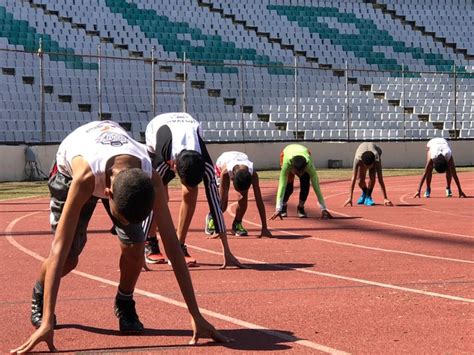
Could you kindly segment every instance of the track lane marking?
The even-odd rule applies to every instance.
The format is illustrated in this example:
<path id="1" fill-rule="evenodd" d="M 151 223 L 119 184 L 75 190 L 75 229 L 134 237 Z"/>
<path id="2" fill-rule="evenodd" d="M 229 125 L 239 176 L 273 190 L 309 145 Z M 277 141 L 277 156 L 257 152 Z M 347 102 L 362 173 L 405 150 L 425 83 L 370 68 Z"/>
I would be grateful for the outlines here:
<path id="1" fill-rule="evenodd" d="M 359 219 L 366 221 L 376 224 L 385 225 L 405 229 L 414 230 L 431 234 L 439 234 L 452 236 L 470 239 L 474 239 L 474 236 L 455 233 L 439 231 L 426 229 L 396 224 L 385 222 L 370 219 L 363 217 Z M 355 217 L 352 215 L 350 215 L 339 212 L 332 210 L 328 210 L 332 213 L 346 217 Z M 324 199 L 328 199 L 340 195 L 347 193 L 338 193 L 331 195 Z M 391 208 L 390 206 L 385 208 Z M 380 206 L 383 207 L 385 206 Z"/>
<path id="2" fill-rule="evenodd" d="M 474 260 L 466 260 L 464 259 L 450 258 L 418 253 L 409 252 L 405 251 L 373 247 L 357 244 L 343 242 L 331 240 L 326 239 L 317 237 L 310 237 L 309 239 L 340 245 L 348 246 L 351 247 L 391 253 L 407 255 L 440 260 L 457 262 L 461 263 L 474 264 Z M 235 213 L 230 209 L 238 203 L 234 202 L 229 205 L 227 211 L 232 217 L 235 217 Z M 270 229 L 285 234 L 290 235 L 294 235 L 294 233 L 286 232 L 288 231 L 272 228 L 268 228 Z M 246 223 L 253 225 L 257 227 L 261 227 L 261 224 L 257 223 L 244 219 Z M 328 198 L 333 196 L 340 195 L 340 194 L 329 195 Z M 331 210 L 332 213 L 338 214 L 338 212 Z"/>
<path id="3" fill-rule="evenodd" d="M 281 267 L 271 263 L 246 258 L 238 257 L 240 259 L 251 263 L 272 265 L 278 268 L 297 271 L 327 277 L 365 284 L 407 292 L 440 298 L 464 302 L 470 303 L 474 303 L 474 299 L 467 298 L 443 294 L 415 289 L 378 282 L 356 278 L 340 275 L 321 272 L 299 268 Z M 198 250 L 218 255 L 223 254 L 202 248 L 188 245 L 188 247 Z M 235 216 L 231 208 L 239 202 L 234 202 L 228 205 L 227 212 L 231 214 L 231 216 Z M 277 231 L 289 235 L 293 235 L 295 234 L 282 230 L 271 228 L 271 230 Z M 259 224 L 246 220 L 246 222 L 261 227 Z M 341 193 L 329 196 L 330 197 L 343 194 Z"/>
<path id="4" fill-rule="evenodd" d="M 340 275 L 309 270 L 301 268 L 293 268 L 267 262 L 237 256 L 238 260 L 243 260 L 255 264 L 270 265 L 276 268 L 284 270 L 301 272 L 311 274 L 353 282 L 390 289 L 394 289 L 400 291 L 413 293 L 445 299 L 470 303 L 474 303 L 474 299 L 467 298 L 443 294 L 415 289 L 400 286 L 373 281 Z M 218 252 L 187 244 L 189 248 L 210 254 L 222 256 L 222 252 Z"/>
<path id="5" fill-rule="evenodd" d="M 199 307 L 200 312 L 206 315 L 249 329 L 255 329 L 265 334 L 312 349 L 321 351 L 325 353 L 337 355 L 345 355 L 349 353 L 320 344 L 312 342 L 308 340 L 289 335 L 282 332 L 276 331 L 260 325 L 235 318 L 210 310 Z M 16 219 L 9 223 L 5 230 L 7 240 L 10 244 L 24 253 L 42 262 L 46 259 L 45 258 L 20 244 L 13 238 L 12 233 L 14 226 L 23 219 L 48 210 L 46 210 L 30 213 Z M 176 306 L 181 308 L 188 309 L 185 303 L 151 292 L 136 288 L 134 292 L 143 296 Z M 118 287 L 118 283 L 114 281 L 94 275 L 77 270 L 72 270 L 73 274 L 111 286 Z"/>
<path id="6" fill-rule="evenodd" d="M 462 217 L 471 218 L 471 220 L 474 216 L 472 215 L 458 214 L 445 211 L 441 211 L 419 206 L 412 206 L 412 207 L 417 209 L 424 210 L 431 213 L 437 213 L 445 215 L 448 215 L 456 217 Z M 406 205 L 410 205 L 411 204 L 404 199 L 408 196 L 413 194 L 412 193 L 408 193 L 403 195 L 399 198 L 400 201 Z"/>

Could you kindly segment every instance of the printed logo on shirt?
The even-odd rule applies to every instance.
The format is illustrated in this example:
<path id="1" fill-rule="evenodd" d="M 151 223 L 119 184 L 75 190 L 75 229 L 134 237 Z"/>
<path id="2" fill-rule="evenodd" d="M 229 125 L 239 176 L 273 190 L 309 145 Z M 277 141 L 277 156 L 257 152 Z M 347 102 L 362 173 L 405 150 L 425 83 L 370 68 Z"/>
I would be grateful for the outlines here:
<path id="1" fill-rule="evenodd" d="M 85 130 L 86 133 L 90 133 L 96 131 L 96 130 L 103 131 L 107 131 L 112 129 L 113 128 L 109 123 L 105 122 L 101 122 Z"/>
<path id="2" fill-rule="evenodd" d="M 121 134 L 120 134 L 113 132 L 106 132 L 102 134 L 101 134 L 97 140 L 97 144 L 98 143 L 105 145 L 110 145 L 114 147 L 123 146 L 123 145 L 128 143 L 129 141 L 127 137 Z"/>
<path id="3" fill-rule="evenodd" d="M 196 121 L 194 118 L 187 116 L 172 116 L 174 117 L 170 117 L 167 119 L 167 123 L 190 123 L 188 124 L 196 123 Z"/>

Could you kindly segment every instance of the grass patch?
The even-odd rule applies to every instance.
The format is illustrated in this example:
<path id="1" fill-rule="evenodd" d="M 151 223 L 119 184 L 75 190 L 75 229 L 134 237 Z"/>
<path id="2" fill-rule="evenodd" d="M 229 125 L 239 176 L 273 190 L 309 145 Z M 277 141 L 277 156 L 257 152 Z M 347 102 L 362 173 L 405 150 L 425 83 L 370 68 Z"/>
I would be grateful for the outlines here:
<path id="1" fill-rule="evenodd" d="M 318 176 L 320 180 L 331 180 L 350 179 L 352 176 L 352 169 L 317 169 Z M 383 168 L 383 177 L 398 176 L 407 176 L 420 175 L 420 179 L 424 171 L 424 168 L 402 169 L 387 169 Z M 260 180 L 270 180 L 279 179 L 279 171 L 259 171 L 258 173 Z M 474 171 L 474 167 L 456 167 L 457 172 L 470 172 Z"/>
<path id="2" fill-rule="evenodd" d="M 19 198 L 29 197 L 48 196 L 49 193 L 46 181 L 37 181 L 35 182 L 8 182 L 0 183 L 0 200 Z M 317 169 L 318 175 L 320 180 L 331 180 L 350 179 L 352 175 L 352 169 Z M 410 176 L 417 175 L 422 176 L 424 169 L 420 168 L 415 169 L 384 169 L 383 173 L 385 177 L 396 176 Z M 272 180 L 277 181 L 279 178 L 279 171 L 274 170 L 270 171 L 260 171 L 258 172 L 260 180 Z M 474 171 L 474 167 L 457 167 L 457 172 L 470 172 Z M 179 179 L 175 179 L 170 182 L 169 186 L 172 188 L 180 187 Z"/>
<path id="3" fill-rule="evenodd" d="M 46 181 L 36 181 L 34 182 L 8 182 L 0 183 L 0 200 L 18 198 L 43 196 L 48 196 L 49 192 Z"/>

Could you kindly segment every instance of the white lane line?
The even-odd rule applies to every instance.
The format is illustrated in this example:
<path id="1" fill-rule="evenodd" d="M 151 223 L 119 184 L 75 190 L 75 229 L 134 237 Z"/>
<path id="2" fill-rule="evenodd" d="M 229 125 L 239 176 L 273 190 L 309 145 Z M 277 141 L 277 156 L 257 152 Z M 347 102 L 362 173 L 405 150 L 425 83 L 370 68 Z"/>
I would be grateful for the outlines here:
<path id="1" fill-rule="evenodd" d="M 474 303 L 474 299 L 467 298 L 443 294 L 431 292 L 388 284 L 362 279 L 349 277 L 340 275 L 320 272 L 300 268 L 280 267 L 271 263 L 246 258 L 238 257 L 241 260 L 257 264 L 262 264 L 273 265 L 277 268 L 281 268 L 287 270 L 292 270 L 312 274 L 355 282 L 375 286 L 419 294 L 440 298 L 459 301 L 463 302 Z M 221 255 L 220 253 L 194 246 L 187 245 L 191 248 L 212 254 Z M 234 216 L 236 215 L 230 209 L 238 203 L 236 201 L 228 206 L 227 212 Z M 286 231 L 272 228 L 272 230 L 289 235 L 293 235 L 295 234 Z M 246 222 L 257 226 L 262 226 L 260 225 L 246 220 Z M 454 258 L 449 261 L 455 260 Z M 348 244 L 350 246 L 354 245 Z"/>
<path id="2" fill-rule="evenodd" d="M 458 237 L 470 239 L 474 239 L 474 236 L 455 233 L 432 230 L 421 228 L 413 227 L 385 222 L 378 221 L 365 218 L 361 218 L 361 220 L 367 221 L 372 223 L 405 229 L 413 230 L 423 232 L 431 235 L 436 234 L 438 234 Z M 331 210 L 331 212 L 345 217 L 353 217 L 353 216 L 334 211 Z M 390 208 L 392 207 L 388 207 L 386 208 Z"/>
<path id="3" fill-rule="evenodd" d="M 467 298 L 449 295 L 426 291 L 388 284 L 368 280 L 344 276 L 340 275 L 321 272 L 300 268 L 294 268 L 257 260 L 237 256 L 238 259 L 241 260 L 256 264 L 269 265 L 279 269 L 291 271 L 296 271 L 311 274 L 348 281 L 385 288 L 398 290 L 399 291 L 407 292 L 445 299 L 470 303 L 474 303 L 474 299 Z M 211 254 L 222 256 L 222 252 L 218 252 L 191 245 L 186 245 L 190 248 Z"/>
<path id="4" fill-rule="evenodd" d="M 455 233 L 446 232 L 426 229 L 396 224 L 369 219 L 361 216 L 360 220 L 367 221 L 376 224 L 385 225 L 399 228 L 419 231 L 427 233 L 431 235 L 436 234 L 446 235 L 470 239 L 474 239 L 474 236 Z M 329 212 L 346 217 L 354 217 L 354 216 L 346 214 L 332 210 Z M 325 198 L 326 200 L 333 197 L 344 194 L 346 193 L 338 193 L 330 195 Z M 391 207 L 385 207 L 388 208 L 393 208 Z M 383 207 L 385 206 L 380 206 Z"/>
<path id="5" fill-rule="evenodd" d="M 397 250 L 374 247 L 367 246 L 363 245 L 330 240 L 322 238 L 316 237 L 311 237 L 307 239 L 311 239 L 328 243 L 347 246 L 351 247 L 371 250 L 384 252 L 391 253 L 407 255 L 426 258 L 435 259 L 446 261 L 450 261 L 462 263 L 474 264 L 474 261 L 462 259 L 450 258 L 430 255 L 410 252 Z M 295 234 L 284 230 L 270 228 L 271 230 L 276 231 L 280 233 L 289 235 L 293 235 Z M 256 223 L 244 219 L 246 223 L 259 227 L 261 227 L 261 224 Z M 232 215 L 234 213 L 228 212 Z"/>
<path id="6" fill-rule="evenodd" d="M 201 313 L 248 329 L 256 329 L 261 332 L 274 337 L 306 347 L 311 349 L 318 350 L 325 353 L 337 355 L 345 355 L 349 353 L 320 344 L 316 343 L 267 328 L 263 326 L 242 320 L 209 310 L 199 307 Z M 12 221 L 5 229 L 7 241 L 16 248 L 28 255 L 42 262 L 46 259 L 45 258 L 20 244 L 13 238 L 12 233 L 14 226 L 23 219 L 43 211 L 38 211 L 27 214 Z M 136 288 L 134 292 L 143 296 L 147 297 L 182 308 L 187 309 L 187 305 L 183 302 L 178 301 L 155 293 Z M 94 275 L 76 270 L 71 272 L 79 276 L 105 284 L 118 287 L 118 283 L 114 281 Z"/>
<path id="7" fill-rule="evenodd" d="M 311 239 L 328 243 L 347 246 L 356 248 L 365 249 L 384 252 L 391 253 L 407 255 L 426 258 L 463 263 L 474 264 L 474 261 L 462 259 L 450 258 L 430 255 L 410 252 L 397 250 L 374 247 L 367 246 L 363 245 L 330 240 L 322 238 L 315 237 L 311 237 L 307 239 Z M 273 228 L 269 229 L 285 234 L 289 235 L 293 235 L 295 234 L 286 231 Z M 244 219 L 246 223 L 259 227 L 262 225 Z"/>
<path id="8" fill-rule="evenodd" d="M 384 252 L 391 253 L 407 255 L 426 258 L 441 260 L 446 261 L 450 261 L 462 263 L 474 264 L 474 261 L 462 259 L 450 258 L 430 255 L 410 252 L 403 251 L 397 250 L 380 248 L 376 247 L 372 247 L 356 244 L 342 242 L 330 240 L 325 239 L 316 237 L 310 237 L 309 239 L 335 244 L 348 246 L 358 248 Z"/>
<path id="9" fill-rule="evenodd" d="M 441 211 L 419 206 L 411 206 L 414 208 L 427 211 L 431 213 L 437 213 L 445 215 L 450 215 L 456 217 L 464 217 L 471 218 L 471 220 L 474 216 L 472 215 L 467 215 L 463 214 L 453 213 L 446 211 Z M 412 203 L 405 200 L 406 197 L 410 195 L 414 195 L 412 193 L 408 193 L 406 194 L 401 196 L 400 199 L 401 202 L 407 205 L 411 205 Z M 415 199 L 412 200 L 416 201 Z"/>
<path id="10" fill-rule="evenodd" d="M 434 259 L 446 261 L 451 261 L 463 263 L 474 264 L 474 261 L 462 259 L 452 258 L 423 254 L 404 251 L 374 247 L 367 246 L 363 245 L 330 240 L 322 238 L 316 237 L 310 237 L 309 239 L 340 245 L 342 245 L 357 248 L 372 250 L 390 253 L 400 254 L 413 256 Z M 231 207 L 235 206 L 238 202 L 233 202 L 235 203 L 230 204 L 227 211 L 232 217 L 235 217 L 235 213 L 233 212 Z M 269 229 L 285 234 L 290 235 L 295 235 L 287 231 L 273 228 Z M 262 225 L 251 221 L 244 219 L 246 223 L 259 227 Z M 335 196 L 336 195 L 331 195 L 327 197 Z M 330 211 L 336 213 L 338 212 Z"/>

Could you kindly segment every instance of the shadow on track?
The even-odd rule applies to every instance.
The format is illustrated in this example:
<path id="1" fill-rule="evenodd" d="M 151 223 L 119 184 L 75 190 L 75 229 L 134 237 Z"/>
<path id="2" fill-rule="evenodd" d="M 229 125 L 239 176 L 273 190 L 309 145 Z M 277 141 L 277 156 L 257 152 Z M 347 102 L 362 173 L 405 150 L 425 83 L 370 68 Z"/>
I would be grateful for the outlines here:
<path id="1" fill-rule="evenodd" d="M 58 350 L 59 353 L 76 352 L 82 353 L 136 352 L 167 350 L 172 349 L 190 351 L 195 348 L 213 347 L 215 351 L 219 347 L 230 349 L 248 351 L 275 351 L 288 350 L 292 347 L 283 343 L 288 342 L 294 342 L 300 339 L 294 336 L 292 332 L 277 330 L 237 329 L 232 330 L 218 330 L 225 336 L 234 340 L 229 343 L 218 343 L 214 342 L 210 339 L 201 339 L 199 345 L 189 345 L 185 343 L 182 345 L 169 345 L 143 346 L 121 347 L 95 348 L 65 349 Z M 129 337 L 154 337 L 158 336 L 163 337 L 184 337 L 189 341 L 192 336 L 192 330 L 164 329 L 159 329 L 145 328 L 143 334 Z M 57 326 L 57 330 L 72 328 L 84 331 L 103 335 L 114 336 L 123 336 L 118 330 L 101 328 L 76 324 L 63 324 Z M 271 333 L 280 334 L 282 336 L 274 335 Z"/>

